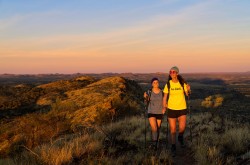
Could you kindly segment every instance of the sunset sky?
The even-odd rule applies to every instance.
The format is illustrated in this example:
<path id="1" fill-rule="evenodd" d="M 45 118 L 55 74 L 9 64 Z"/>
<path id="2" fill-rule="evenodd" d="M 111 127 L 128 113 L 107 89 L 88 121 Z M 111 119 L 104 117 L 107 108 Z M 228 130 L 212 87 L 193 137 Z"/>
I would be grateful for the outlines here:
<path id="1" fill-rule="evenodd" d="M 141 73 L 167 72 L 171 66 L 177 65 L 182 73 L 201 72 L 243 72 L 250 71 L 250 0 L 133 0 L 11 0 L 0 0 L 0 74 L 8 73 L 13 74 L 69 73 L 103 73 L 107 72 L 122 73 L 126 72 Z"/>

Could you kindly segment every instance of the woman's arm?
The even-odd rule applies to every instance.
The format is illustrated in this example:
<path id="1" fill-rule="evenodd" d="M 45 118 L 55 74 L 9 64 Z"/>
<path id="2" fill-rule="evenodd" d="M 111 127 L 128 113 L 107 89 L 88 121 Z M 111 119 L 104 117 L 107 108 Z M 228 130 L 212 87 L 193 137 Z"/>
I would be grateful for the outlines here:
<path id="1" fill-rule="evenodd" d="M 163 115 L 166 111 L 167 107 L 168 107 L 167 102 L 168 93 L 164 93 L 163 102 Z"/>
<path id="2" fill-rule="evenodd" d="M 184 91 L 185 89 L 185 93 L 187 97 L 191 92 L 191 88 L 189 84 L 185 84 L 184 89 L 185 87 Z"/>

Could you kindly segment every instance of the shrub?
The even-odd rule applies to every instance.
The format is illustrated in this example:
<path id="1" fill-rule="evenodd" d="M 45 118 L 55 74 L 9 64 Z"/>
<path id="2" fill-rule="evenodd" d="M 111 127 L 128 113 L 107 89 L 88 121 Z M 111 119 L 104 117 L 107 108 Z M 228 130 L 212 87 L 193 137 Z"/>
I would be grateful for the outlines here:
<path id="1" fill-rule="evenodd" d="M 194 139 L 193 140 L 192 147 L 194 152 L 194 156 L 198 164 L 237 164 L 237 157 L 242 154 L 246 153 L 248 150 L 250 139 L 250 129 L 249 125 L 240 123 L 236 123 L 229 120 L 225 118 L 222 118 L 216 114 L 212 115 L 207 113 L 203 115 L 196 115 L 192 118 L 193 132 Z"/>
<path id="2" fill-rule="evenodd" d="M 239 154 L 243 154 L 248 148 L 248 146 L 250 142 L 250 128 L 246 126 L 244 126 L 240 128 L 233 128 L 228 130 L 224 133 L 222 137 L 221 144 L 222 145 L 224 146 L 226 151 L 229 153 L 233 153 L 238 155 Z"/>

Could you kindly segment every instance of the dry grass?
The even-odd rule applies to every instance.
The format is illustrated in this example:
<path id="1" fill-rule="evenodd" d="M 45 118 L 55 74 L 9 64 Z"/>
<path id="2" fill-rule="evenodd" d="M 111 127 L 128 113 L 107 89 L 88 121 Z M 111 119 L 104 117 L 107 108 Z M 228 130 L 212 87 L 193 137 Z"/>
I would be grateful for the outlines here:
<path id="1" fill-rule="evenodd" d="M 139 87 L 132 81 L 119 77 L 111 77 L 95 82 L 91 82 L 94 80 L 88 80 L 85 84 L 85 77 L 70 81 L 61 81 L 43 85 L 38 87 L 45 89 L 48 93 L 53 92 L 52 96 L 43 96 L 42 98 L 47 100 L 51 106 L 51 111 L 42 114 L 40 113 L 30 114 L 17 118 L 9 123 L 1 124 L 0 131 L 0 154 L 6 156 L 22 152 L 23 149 L 21 145 L 25 146 L 31 149 L 35 147 L 53 140 L 64 134 L 75 133 L 81 132 L 81 129 L 96 124 L 100 125 L 113 122 L 116 120 L 139 113 L 141 108 L 138 96 L 141 92 Z M 54 97 L 54 94 L 59 95 L 59 97 Z M 137 88 L 137 90 L 132 90 L 130 89 Z M 78 81 L 83 81 L 79 83 Z"/>
<path id="2" fill-rule="evenodd" d="M 230 151 L 235 154 L 241 154 L 245 152 L 250 142 L 250 128 L 247 126 L 243 126 L 239 128 L 233 128 L 228 130 L 224 133 L 222 137 L 221 144 L 222 145 L 229 151 Z"/>
<path id="3" fill-rule="evenodd" d="M 221 116 L 212 115 L 209 113 L 201 115 L 194 115 L 192 122 L 194 127 L 193 128 L 194 142 L 193 140 L 192 147 L 194 152 L 194 156 L 198 164 L 237 164 L 237 160 L 236 158 L 243 154 L 248 152 L 249 148 L 250 138 L 250 126 L 246 124 L 236 123 L 224 118 L 219 117 Z"/>
<path id="4" fill-rule="evenodd" d="M 158 157 L 154 157 L 151 151 L 145 152 L 144 143 L 144 134 L 145 128 L 144 121 L 144 117 L 134 115 L 141 112 L 142 107 L 140 98 L 142 93 L 138 86 L 131 81 L 126 80 L 120 77 L 110 77 L 105 79 L 87 84 L 82 88 L 75 82 L 63 81 L 42 86 L 41 88 L 52 90 L 52 95 L 46 93 L 40 100 L 41 105 L 45 104 L 51 105 L 51 111 L 43 114 L 31 114 L 18 118 L 14 121 L 1 126 L 0 131 L 0 154 L 10 158 L 11 159 L 1 159 L 0 164 L 57 164 L 55 165 L 64 164 L 172 164 L 173 160 L 168 151 L 163 150 Z M 213 113 L 204 113 L 192 116 L 192 120 L 188 121 L 192 123 L 193 139 L 192 148 L 197 164 L 237 164 L 236 158 L 249 159 L 249 154 L 250 130 L 248 125 L 240 123 L 234 123 L 217 115 L 214 110 Z M 212 107 L 216 107 L 225 101 L 218 95 L 210 99 Z M 147 141 L 150 141 L 150 129 L 147 123 Z M 166 130 L 166 120 L 162 125 L 162 130 Z M 83 77 L 76 81 L 86 81 Z M 166 136 L 160 133 L 160 139 Z M 201 102 L 201 100 L 196 100 L 195 103 Z"/>
<path id="5" fill-rule="evenodd" d="M 11 159 L 7 159 L 9 158 L 5 159 L 0 159 L 0 165 L 15 165 L 14 161 Z"/>
<path id="6" fill-rule="evenodd" d="M 105 125 L 100 126 L 96 125 L 82 127 L 81 134 L 70 134 L 61 136 L 50 142 L 42 144 L 30 150 L 28 148 L 20 155 L 15 157 L 11 160 L 7 160 L 10 162 L 25 164 L 54 164 L 58 165 L 63 164 L 172 164 L 173 160 L 168 151 L 163 150 L 158 157 L 154 157 L 152 151 L 147 151 L 145 156 L 144 141 L 144 117 L 140 116 L 135 116 L 133 117 L 128 117 L 122 120 Z M 239 123 L 234 123 L 226 119 L 222 119 L 218 116 L 213 116 L 208 113 L 201 115 L 194 115 L 192 122 L 196 123 L 194 126 L 193 135 L 194 135 L 192 147 L 197 164 L 237 164 L 236 156 L 240 156 L 244 159 L 250 159 L 246 157 L 249 154 L 247 146 L 250 139 L 249 126 L 243 124 L 239 129 Z M 150 129 L 147 127 L 148 132 L 147 136 L 148 140 L 150 139 L 149 132 Z"/>
<path id="7" fill-rule="evenodd" d="M 20 155 L 11 160 L 15 163 L 30 164 L 47 164 L 51 165 L 70 164 L 147 164 L 171 164 L 172 159 L 168 151 L 163 150 L 158 157 L 154 157 L 152 152 L 149 150 L 145 156 L 144 143 L 144 138 L 142 135 L 144 131 L 144 127 L 141 126 L 144 124 L 144 118 L 138 116 L 136 117 L 127 118 L 118 122 L 112 123 L 105 126 L 97 126 L 86 129 L 83 133 L 78 135 L 74 134 L 65 135 L 58 139 L 54 141 L 40 145 L 31 150 L 27 148 L 26 152 L 24 152 Z"/>

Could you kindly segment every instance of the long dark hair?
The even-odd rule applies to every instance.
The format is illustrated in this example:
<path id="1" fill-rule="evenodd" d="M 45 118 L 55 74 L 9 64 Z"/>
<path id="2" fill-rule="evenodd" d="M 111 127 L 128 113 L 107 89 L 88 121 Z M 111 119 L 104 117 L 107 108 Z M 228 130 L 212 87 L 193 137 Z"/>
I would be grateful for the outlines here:
<path id="1" fill-rule="evenodd" d="M 178 73 L 177 78 L 179 80 L 180 84 L 183 84 L 181 85 L 186 84 L 187 84 L 186 80 L 180 75 Z M 168 81 L 168 83 L 171 79 L 172 81 L 172 78 L 169 74 Z"/>

